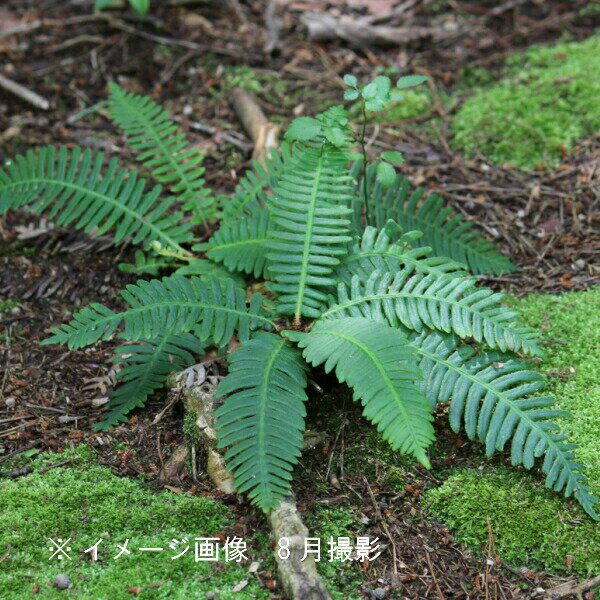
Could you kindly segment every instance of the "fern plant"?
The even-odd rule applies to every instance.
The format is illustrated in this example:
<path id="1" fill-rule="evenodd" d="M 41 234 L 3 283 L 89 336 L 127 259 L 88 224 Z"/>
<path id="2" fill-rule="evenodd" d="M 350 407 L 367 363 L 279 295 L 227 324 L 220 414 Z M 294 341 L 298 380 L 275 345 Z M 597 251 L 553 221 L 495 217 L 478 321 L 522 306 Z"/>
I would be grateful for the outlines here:
<path id="1" fill-rule="evenodd" d="M 141 159 L 170 190 L 164 197 L 159 186 L 148 192 L 134 170 L 124 171 L 87 152 L 45 149 L 16 158 L 0 175 L 0 212 L 14 207 L 46 212 L 59 223 L 103 233 L 113 228 L 116 241 L 127 238 L 142 245 L 150 255 L 140 253 L 132 270 L 151 273 L 170 268 L 172 275 L 139 281 L 121 292 L 126 307 L 118 312 L 96 303 L 79 311 L 43 343 L 59 343 L 75 349 L 117 336 L 132 343 L 116 351 L 125 359 L 121 387 L 114 393 L 102 428 L 115 425 L 159 387 L 169 371 L 183 367 L 209 347 L 224 348 L 234 337 L 242 345 L 229 356 L 229 372 L 217 389 L 224 402 L 216 412 L 220 443 L 239 490 L 265 511 L 271 511 L 290 490 L 293 466 L 298 463 L 304 427 L 308 365 L 321 366 L 350 387 L 363 412 L 393 448 L 430 467 L 429 447 L 434 439 L 433 413 L 436 403 L 449 403 L 450 427 L 484 443 L 488 455 L 507 449 L 513 464 L 532 468 L 538 458 L 548 486 L 575 498 L 594 519 L 596 503 L 564 432 L 551 420 L 565 413 L 552 408 L 553 400 L 540 394 L 543 379 L 516 355 L 541 355 L 536 333 L 522 324 L 515 312 L 502 306 L 502 295 L 480 286 L 470 272 L 502 272 L 515 267 L 437 199 L 409 190 L 408 182 L 393 169 L 402 157 L 394 152 L 369 165 L 366 156 L 351 151 L 364 143 L 364 125 L 356 135 L 342 106 L 334 107 L 315 118 L 302 117 L 291 123 L 283 149 L 243 178 L 215 232 L 187 249 L 194 235 L 177 205 L 194 201 L 211 204 L 204 190 L 198 158 L 188 152 L 161 107 L 112 86 L 109 110 L 142 155 Z M 380 77 L 364 87 L 348 76 L 347 101 L 361 101 L 365 118 L 400 98 L 402 88 L 419 83 L 423 78 L 401 78 L 395 89 Z M 245 280 L 266 280 L 266 292 L 247 294 Z"/>

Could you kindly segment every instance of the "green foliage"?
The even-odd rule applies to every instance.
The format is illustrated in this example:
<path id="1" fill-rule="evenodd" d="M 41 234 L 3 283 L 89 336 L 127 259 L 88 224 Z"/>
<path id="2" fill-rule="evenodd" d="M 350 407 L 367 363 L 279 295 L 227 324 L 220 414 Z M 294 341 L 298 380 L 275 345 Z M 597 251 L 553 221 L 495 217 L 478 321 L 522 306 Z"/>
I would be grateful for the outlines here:
<path id="1" fill-rule="evenodd" d="M 208 257 L 218 263 L 223 263 L 227 269 L 254 275 L 256 277 L 267 277 L 267 244 L 270 240 L 269 231 L 270 220 L 268 211 L 264 209 L 254 211 L 252 215 L 244 216 L 238 221 L 225 222 L 211 238 L 207 244 L 196 249 L 206 248 Z"/>
<path id="2" fill-rule="evenodd" d="M 343 171 L 347 160 L 345 153 L 329 142 L 313 141 L 298 146 L 274 190 L 274 196 L 269 203 L 271 228 L 268 249 L 269 271 L 275 281 L 270 287 L 279 297 L 280 313 L 293 315 L 297 323 L 302 316 L 318 317 L 326 296 L 324 288 L 335 284 L 333 269 L 347 250 L 346 245 L 350 240 L 347 215 L 351 212 L 347 205 L 350 199 L 350 176 Z"/>
<path id="3" fill-rule="evenodd" d="M 349 316 L 359 316 L 378 321 L 386 320 L 392 328 L 401 325 L 414 331 L 433 330 L 453 332 L 460 337 L 473 339 L 504 351 L 508 349 L 536 355 L 541 353 L 537 343 L 537 334 L 532 330 L 523 326 L 515 319 L 516 313 L 499 305 L 503 295 L 481 287 L 475 287 L 476 279 L 449 275 L 425 275 L 404 270 L 396 274 L 374 271 L 364 283 L 355 275 L 349 285 L 338 283 L 337 297 L 322 314 L 322 318 L 341 318 Z"/>
<path id="4" fill-rule="evenodd" d="M 219 396 L 228 396 L 224 404 L 215 413 L 220 431 L 219 447 L 231 446 L 225 456 L 235 476 L 238 492 L 248 492 L 248 496 L 265 512 L 277 507 L 279 500 L 288 493 L 291 471 L 299 457 L 303 438 L 306 392 L 306 367 L 298 350 L 279 336 L 271 333 L 259 332 L 256 337 L 234 352 L 229 358 L 230 371 L 220 384 L 217 392 Z"/>
<path id="5" fill-rule="evenodd" d="M 273 322 L 263 314 L 260 294 L 253 295 L 247 307 L 244 292 L 235 286 L 233 281 L 210 278 L 206 284 L 201 278 L 175 275 L 160 280 L 140 281 L 135 285 L 130 285 L 120 293 L 130 307 L 119 314 L 99 304 L 94 303 L 75 314 L 71 322 L 53 330 L 54 335 L 43 342 L 65 344 L 72 349 L 83 347 L 108 338 L 115 333 L 122 323 L 124 329 L 118 336 L 132 341 L 144 338 L 157 338 L 166 331 L 175 334 L 194 330 L 199 339 L 219 346 L 227 343 L 235 333 L 242 342 L 250 337 L 250 330 L 258 326 L 270 326 Z"/>
<path id="6" fill-rule="evenodd" d="M 425 450 L 434 438 L 431 412 L 428 400 L 419 392 L 414 382 L 421 379 L 423 375 L 416 365 L 416 356 L 413 349 L 408 346 L 406 338 L 401 331 L 366 318 L 351 317 L 337 320 L 318 320 L 310 333 L 286 331 L 286 336 L 299 344 L 307 361 L 314 365 L 325 364 L 325 372 L 334 370 L 339 382 L 346 382 L 354 391 L 354 399 L 362 401 L 365 417 L 375 423 L 384 438 L 393 448 L 407 454 L 413 454 L 426 468 L 430 466 Z"/>
<path id="7" fill-rule="evenodd" d="M 473 227 L 473 223 L 465 220 L 450 208 L 445 206 L 443 200 L 434 193 L 426 197 L 424 188 L 419 188 L 411 192 L 409 179 L 397 174 L 394 182 L 386 191 L 377 179 L 374 165 L 366 169 L 366 175 L 362 185 L 370 190 L 369 204 L 365 211 L 369 223 L 379 228 L 383 228 L 389 220 L 393 220 L 405 231 L 417 230 L 422 232 L 421 242 L 432 248 L 438 256 L 450 258 L 457 262 L 466 264 L 473 273 L 482 274 L 490 271 L 496 274 L 509 273 L 518 270 L 507 258 L 498 252 L 495 246 L 482 237 Z M 363 214 L 363 206 L 358 193 L 353 202 L 354 214 L 354 227 L 360 231 Z"/>
<path id="8" fill-rule="evenodd" d="M 214 200 L 209 190 L 204 187 L 205 182 L 203 178 L 204 168 L 200 166 L 203 156 L 195 149 L 186 149 L 189 144 L 184 135 L 162 107 L 144 96 L 126 92 L 114 83 L 109 83 L 109 93 L 108 110 L 112 119 L 123 129 L 132 148 L 138 152 L 137 160 L 143 163 L 152 170 L 153 176 L 160 184 L 170 186 L 171 192 L 178 194 L 178 200 L 186 202 L 184 208 L 190 210 L 201 216 L 200 222 L 215 214 Z"/>
<path id="9" fill-rule="evenodd" d="M 103 417 L 102 421 L 95 425 L 96 430 L 105 431 L 126 420 L 126 416 L 133 408 L 144 406 L 147 399 L 153 392 L 163 386 L 168 374 L 183 369 L 194 362 L 194 357 L 204 353 L 204 348 L 193 333 L 172 334 L 167 332 L 155 339 L 140 338 L 140 344 L 126 344 L 116 350 L 113 362 L 125 364 L 117 375 L 121 384 L 110 396 L 110 409 Z"/>
<path id="10" fill-rule="evenodd" d="M 413 242 L 421 238 L 423 233 L 414 231 L 401 234 L 401 228 L 391 219 L 381 230 L 368 226 L 364 230 L 361 238 L 354 241 L 349 252 L 342 260 L 335 272 L 343 283 L 351 284 L 352 275 L 357 275 L 361 281 L 366 282 L 373 271 L 395 273 L 403 270 L 440 276 L 449 273 L 457 275 L 464 273 L 466 266 L 442 256 L 427 256 L 433 250 L 429 247 L 412 247 Z"/>
<path id="11" fill-rule="evenodd" d="M 171 201 L 159 201 L 161 186 L 156 186 L 149 192 L 145 192 L 146 181 L 138 177 L 136 172 L 118 168 L 117 158 L 112 158 L 103 169 L 104 155 L 98 152 L 94 157 L 89 149 L 82 151 L 79 146 L 70 151 L 65 147 L 60 147 L 58 152 L 51 146 L 16 157 L 14 161 L 9 161 L 5 171 L 0 170 L 0 214 L 12 209 L 27 207 L 37 215 L 49 209 L 48 217 L 61 226 L 73 226 L 100 236 L 113 228 L 115 243 L 130 237 L 134 244 L 143 243 L 146 248 L 154 241 L 184 252 L 180 244 L 190 241 L 192 235 L 188 224 L 180 224 L 181 213 L 167 214 Z"/>
<path id="12" fill-rule="evenodd" d="M 140 404 L 159 386 L 172 368 L 182 367 L 207 346 L 225 347 L 234 339 L 242 345 L 231 357 L 231 370 L 218 391 L 228 397 L 218 413 L 220 445 L 229 447 L 226 456 L 239 488 L 266 512 L 290 489 L 292 467 L 298 462 L 304 414 L 305 362 L 323 366 L 352 388 L 355 396 L 389 445 L 429 466 L 427 449 L 434 438 L 432 410 L 437 401 L 451 401 L 451 424 L 456 430 L 464 423 L 469 437 L 484 440 L 489 454 L 511 444 L 512 461 L 530 468 L 539 457 L 550 487 L 576 497 L 592 517 L 598 517 L 581 468 L 574 460 L 574 448 L 552 422 L 561 415 L 546 397 L 537 398 L 542 382 L 525 364 L 503 355 L 504 368 L 496 367 L 496 354 L 477 354 L 462 344 L 477 342 L 498 350 L 540 354 L 535 333 L 521 324 L 516 313 L 500 304 L 504 297 L 480 286 L 464 270 L 507 272 L 515 267 L 435 196 L 424 197 L 422 189 L 409 195 L 407 181 L 396 175 L 393 165 L 402 161 L 398 152 L 383 153 L 380 163 L 353 162 L 352 145 L 365 146 L 365 124 L 370 113 L 398 99 L 401 89 L 421 83 L 422 77 L 401 78 L 395 88 L 383 75 L 362 87 L 351 76 L 344 79 L 363 104 L 362 133 L 355 134 L 344 106 L 335 106 L 314 118 L 297 119 L 287 132 L 291 145 L 245 175 L 217 232 L 193 245 L 194 255 L 181 245 L 191 240 L 189 225 L 180 223 L 181 213 L 170 216 L 175 201 L 205 198 L 198 156 L 184 151 L 183 140 L 162 109 L 148 100 L 111 87 L 111 111 L 154 174 L 173 194 L 158 204 L 160 186 L 146 197 L 134 171 L 118 170 L 113 160 L 101 179 L 102 156 L 49 150 L 19 158 L 0 174 L 0 210 L 26 206 L 38 212 L 47 210 L 62 223 L 106 231 L 113 226 L 116 238 L 142 242 L 177 270 L 168 278 L 137 281 L 121 293 L 128 307 L 120 312 L 96 303 L 79 311 L 45 343 L 61 343 L 76 349 L 113 336 L 142 343 L 122 348 L 118 354 L 131 352 L 122 375 L 124 386 L 113 395 L 108 419 L 100 427 L 119 422 L 132 407 Z M 243 274 L 267 280 L 252 287 L 271 294 L 247 294 Z M 136 269 L 158 268 L 148 256 L 137 255 Z M 411 247 L 420 238 L 427 246 Z"/>
<path id="13" fill-rule="evenodd" d="M 149 12 L 150 6 L 150 0 L 128 0 L 131 7 L 139 16 L 143 16 Z M 94 10 L 99 11 L 106 9 L 117 4 L 116 0 L 95 0 L 94 6 Z"/>
<path id="14" fill-rule="evenodd" d="M 479 439 L 484 445 L 488 457 L 497 451 L 502 451 L 511 437 L 510 455 L 513 466 L 521 464 L 528 470 L 535 465 L 535 457 L 545 455 L 541 468 L 546 475 L 546 486 L 560 491 L 564 488 L 566 497 L 573 494 L 589 514 L 595 515 L 593 496 L 582 473 L 582 466 L 575 461 L 573 451 L 574 445 L 566 441 L 566 436 L 551 419 L 569 414 L 564 411 L 550 408 L 554 403 L 553 397 L 536 395 L 545 386 L 542 376 L 531 370 L 527 363 L 496 352 L 476 353 L 470 346 L 459 346 L 459 338 L 434 332 L 427 336 L 422 334 L 410 340 L 421 356 L 421 369 L 429 374 L 422 390 L 427 397 L 450 403 L 449 418 L 452 429 L 458 433 L 464 420 L 465 430 L 470 439 Z"/>
<path id="15" fill-rule="evenodd" d="M 589 75 L 600 71 L 600 35 L 595 35 L 583 42 L 566 43 L 545 47 L 534 47 L 510 60 L 505 78 L 482 89 L 466 101 L 458 112 L 452 126 L 455 146 L 465 150 L 470 157 L 482 153 L 498 164 L 513 163 L 525 169 L 532 169 L 537 165 L 556 166 L 564 151 L 569 152 L 577 140 L 595 134 L 600 127 L 600 79 Z"/>

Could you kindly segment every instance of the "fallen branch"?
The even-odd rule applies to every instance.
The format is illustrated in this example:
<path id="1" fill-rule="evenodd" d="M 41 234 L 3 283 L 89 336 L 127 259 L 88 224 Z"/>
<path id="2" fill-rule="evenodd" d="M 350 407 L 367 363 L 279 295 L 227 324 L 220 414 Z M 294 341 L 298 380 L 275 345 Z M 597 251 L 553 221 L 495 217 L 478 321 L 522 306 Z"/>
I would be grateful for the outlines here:
<path id="1" fill-rule="evenodd" d="M 308 35 L 311 40 L 319 42 L 330 41 L 338 38 L 358 46 L 374 45 L 379 46 L 391 46 L 403 44 L 422 39 L 430 38 L 436 41 L 455 37 L 461 34 L 462 30 L 458 26 L 450 27 L 423 27 L 413 26 L 397 27 L 381 25 L 373 25 L 370 18 L 366 17 L 354 18 L 346 16 L 335 17 L 329 14 L 312 11 L 307 11 L 301 15 L 301 22 L 308 28 Z"/>
<path id="2" fill-rule="evenodd" d="M 234 88 L 231 93 L 231 104 L 237 116 L 255 144 L 252 159 L 264 163 L 265 158 L 270 154 L 270 150 L 277 147 L 278 141 L 279 127 L 269 121 L 256 101 L 249 93 L 240 88 Z"/>
<path id="3" fill-rule="evenodd" d="M 597 576 L 580 583 L 579 584 L 573 581 L 557 586 L 546 591 L 544 598 L 544 600 L 558 600 L 570 596 L 576 596 L 577 598 L 581 598 L 582 593 L 600 585 L 600 576 Z"/>
<path id="4" fill-rule="evenodd" d="M 269 513 L 268 519 L 274 538 L 278 542 L 284 537 L 289 543 L 289 557 L 282 558 L 275 552 L 279 578 L 283 589 L 289 600 L 331 600 L 331 597 L 318 575 L 314 559 L 310 556 L 303 560 L 306 540 L 309 536 L 309 532 L 302 522 L 293 497 L 290 496 L 281 502 L 280 506 Z M 234 479 L 226 469 L 223 457 L 216 449 L 217 436 L 215 428 L 214 412 L 219 404 L 215 397 L 217 386 L 216 378 L 208 376 L 205 380 L 193 382 L 189 385 L 181 381 L 186 378 L 175 375 L 169 378 L 168 386 L 176 386 L 181 390 L 186 411 L 194 415 L 199 437 L 203 444 L 208 456 L 207 473 L 218 489 L 226 493 L 234 493 Z"/>
<path id="5" fill-rule="evenodd" d="M 50 106 L 50 102 L 41 96 L 18 83 L 1 75 L 0 76 L 0 87 L 39 108 L 46 111 Z"/>

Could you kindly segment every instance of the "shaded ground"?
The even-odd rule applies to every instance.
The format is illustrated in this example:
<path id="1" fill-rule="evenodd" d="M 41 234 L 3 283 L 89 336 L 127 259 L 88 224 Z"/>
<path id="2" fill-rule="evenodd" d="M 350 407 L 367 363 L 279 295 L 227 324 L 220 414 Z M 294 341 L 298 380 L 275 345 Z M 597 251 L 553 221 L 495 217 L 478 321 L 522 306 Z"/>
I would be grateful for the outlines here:
<path id="1" fill-rule="evenodd" d="M 218 193 L 230 191 L 249 160 L 249 145 L 227 102 L 229 88 L 239 84 L 254 93 L 271 119 L 286 122 L 297 113 L 310 114 L 341 97 L 341 75 L 350 71 L 367 79 L 377 67 L 432 75 L 432 111 L 403 123 L 379 124 L 368 133 L 377 137 L 370 150 L 398 147 L 406 154 L 406 172 L 413 181 L 447 198 L 456 209 L 475 222 L 523 271 L 507 277 L 497 277 L 485 283 L 516 294 L 587 289 L 599 280 L 593 261 L 599 251 L 598 190 L 600 139 L 583 140 L 555 171 L 524 172 L 478 160 L 467 160 L 450 146 L 449 119 L 460 103 L 470 68 L 500 69 L 507 54 L 532 44 L 554 41 L 566 30 L 578 40 L 587 37 L 600 22 L 598 16 L 581 16 L 588 2 L 524 2 L 495 14 L 497 3 L 417 2 L 411 10 L 415 24 L 434 20 L 470 25 L 467 33 L 442 42 L 416 41 L 398 50 L 352 49 L 342 43 L 311 44 L 298 24 L 298 7 L 324 8 L 325 2 L 293 3 L 285 12 L 282 52 L 271 58 L 263 53 L 263 3 L 242 4 L 242 13 L 232 14 L 225 3 L 205 4 L 193 13 L 161 8 L 141 22 L 122 12 L 108 20 L 92 15 L 89 6 L 50 1 L 4 2 L 0 10 L 0 51 L 4 60 L 2 72 L 50 99 L 54 108 L 45 114 L 0 91 L 0 160 L 48 143 L 86 146 L 131 158 L 120 137 L 102 114 L 81 115 L 83 109 L 106 99 L 106 79 L 113 78 L 133 91 L 148 93 L 178 115 L 191 140 L 210 154 L 205 162 L 208 182 Z M 162 465 L 182 438 L 181 411 L 177 404 L 158 418 L 166 402 L 160 394 L 125 425 L 105 435 L 90 431 L 100 412 L 91 401 L 106 396 L 112 382 L 106 377 L 110 344 L 72 352 L 38 345 L 52 326 L 65 321 L 76 308 L 93 301 L 114 304 L 119 289 L 135 278 L 116 269 L 116 264 L 131 257 L 131 248 L 116 249 L 71 232 L 53 231 L 19 242 L 17 226 L 38 228 L 40 221 L 17 213 L 0 218 L 0 399 L 0 458 L 25 447 L 57 451 L 86 442 L 98 452 L 98 464 L 109 466 L 117 475 L 156 479 Z M 389 543 L 386 553 L 365 572 L 346 575 L 349 587 L 362 580 L 364 598 L 376 587 L 393 588 L 397 598 L 529 597 L 536 586 L 552 584 L 546 574 L 502 569 L 489 547 L 481 556 L 465 553 L 444 527 L 431 524 L 417 501 L 432 474 L 412 465 L 401 472 L 402 486 L 388 478 L 390 469 L 377 458 L 364 470 L 344 469 L 344 458 L 370 445 L 368 429 L 348 439 L 347 425 L 324 418 L 323 398 L 316 397 L 311 412 L 311 428 L 329 433 L 330 439 L 306 454 L 298 475 L 299 498 L 309 520 L 316 511 L 320 530 L 343 508 L 371 535 Z M 451 433 L 440 418 L 437 429 L 451 465 L 469 467 L 479 464 L 462 439 Z M 202 473 L 194 480 L 186 468 L 171 487 L 216 496 Z M 10 16 L 18 27 L 22 15 L 46 20 L 31 32 L 4 38 L 1 32 Z M 261 516 L 247 507 L 231 506 L 249 532 L 264 526 Z M 341 400 L 348 422 L 361 422 L 349 400 Z M 407 567 L 398 571 L 394 555 Z M 261 571 L 261 583 L 271 580 Z"/>

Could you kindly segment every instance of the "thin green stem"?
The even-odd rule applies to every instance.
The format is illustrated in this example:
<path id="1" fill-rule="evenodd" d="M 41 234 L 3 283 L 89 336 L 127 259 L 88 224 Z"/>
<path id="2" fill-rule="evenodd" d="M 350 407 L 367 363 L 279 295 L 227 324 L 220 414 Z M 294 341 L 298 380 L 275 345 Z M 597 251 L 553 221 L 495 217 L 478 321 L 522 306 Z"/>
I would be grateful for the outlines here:
<path id="1" fill-rule="evenodd" d="M 365 207 L 365 215 L 366 225 L 370 226 L 370 218 L 367 173 L 367 155 L 365 143 L 367 119 L 365 102 L 363 100 L 362 109 L 363 118 L 362 129 L 360 139 L 360 143 L 363 156 L 362 177 L 363 194 Z"/>

